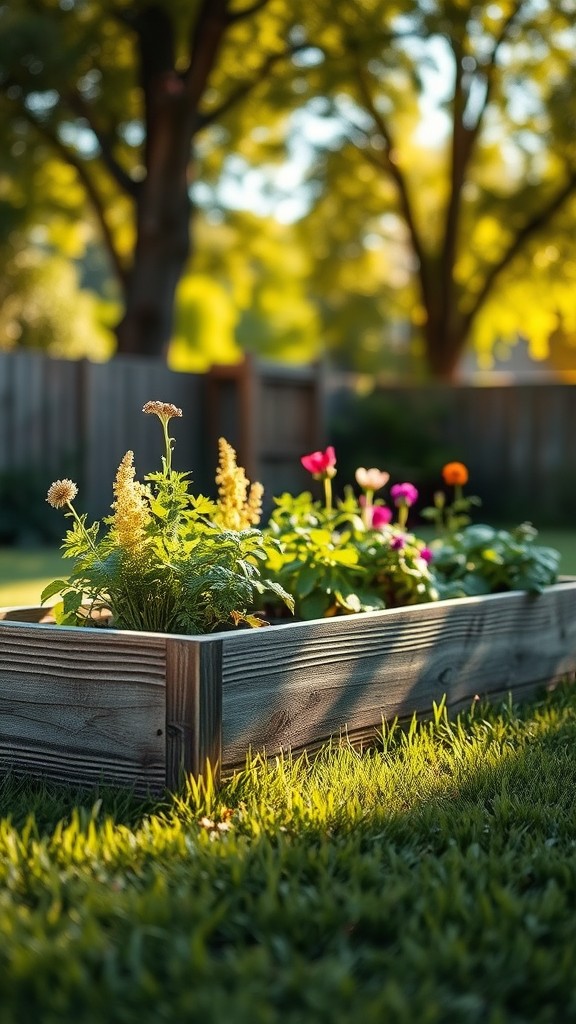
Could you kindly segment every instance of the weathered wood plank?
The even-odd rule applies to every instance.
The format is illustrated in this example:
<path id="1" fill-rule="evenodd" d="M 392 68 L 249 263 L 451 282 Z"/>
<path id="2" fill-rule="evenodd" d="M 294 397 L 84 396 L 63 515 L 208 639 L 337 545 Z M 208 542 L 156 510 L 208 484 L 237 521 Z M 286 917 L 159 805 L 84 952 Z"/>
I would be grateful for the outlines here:
<path id="1" fill-rule="evenodd" d="M 0 621 L 11 621 L 37 623 L 47 614 L 47 607 L 33 606 L 15 606 L 13 607 L 6 607 L 0 608 Z"/>
<path id="2" fill-rule="evenodd" d="M 167 739 L 166 762 L 166 784 L 169 789 L 175 789 L 180 785 L 185 774 L 204 775 L 208 761 L 213 778 L 218 779 L 221 763 L 222 686 L 221 679 L 222 653 L 222 639 L 217 639 L 198 642 L 193 639 L 168 637 L 166 645 L 166 725 Z"/>
<path id="3" fill-rule="evenodd" d="M 249 746 L 272 754 L 284 748 L 301 749 L 337 733 L 363 734 L 380 726 L 382 720 L 428 712 L 445 694 L 449 708 L 462 707 L 474 698 L 548 683 L 576 669 L 576 582 L 557 585 L 538 597 L 517 593 L 453 601 L 351 617 L 261 630 L 257 635 L 233 634 L 223 642 L 223 766 L 241 763 Z"/>
<path id="4" fill-rule="evenodd" d="M 345 734 L 354 740 L 372 737 L 383 721 L 431 713 L 432 703 L 445 697 L 451 711 L 469 705 L 476 695 L 497 698 L 509 691 L 519 700 L 576 669 L 576 580 L 558 584 L 536 597 L 519 592 L 389 610 L 385 612 L 197 637 L 105 630 L 82 630 L 33 624 L 29 621 L 40 609 L 2 610 L 0 626 L 0 760 L 22 771 L 46 773 L 49 777 L 86 782 L 99 779 L 156 791 L 177 788 L 185 773 L 202 774 L 209 760 L 214 775 L 244 761 L 248 748 L 274 754 L 283 749 L 314 749 L 326 738 Z"/>
<path id="5" fill-rule="evenodd" d="M 53 779 L 84 783 L 90 781 L 133 786 L 137 792 L 162 792 L 165 784 L 166 732 L 165 721 L 165 638 L 147 636 L 144 643 L 140 635 L 58 627 L 33 626 L 28 623 L 3 621 L 0 625 L 0 762 L 13 770 L 45 775 Z"/>

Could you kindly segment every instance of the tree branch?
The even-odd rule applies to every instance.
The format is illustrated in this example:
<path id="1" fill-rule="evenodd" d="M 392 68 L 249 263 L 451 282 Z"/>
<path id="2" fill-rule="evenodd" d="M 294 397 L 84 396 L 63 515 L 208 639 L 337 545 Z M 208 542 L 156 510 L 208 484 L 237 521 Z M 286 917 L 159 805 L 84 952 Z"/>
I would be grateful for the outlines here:
<path id="1" fill-rule="evenodd" d="M 566 183 L 544 208 L 533 215 L 518 232 L 498 262 L 493 265 L 487 274 L 484 283 L 471 308 L 464 317 L 467 332 L 475 318 L 487 300 L 497 279 L 507 268 L 514 258 L 538 231 L 546 226 L 551 219 L 571 196 L 576 193 L 576 169 L 572 169 Z"/>
<path id="2" fill-rule="evenodd" d="M 447 325 L 456 312 L 454 300 L 454 267 L 456 259 L 462 203 L 462 191 L 470 162 L 492 94 L 497 55 L 508 34 L 509 30 L 522 7 L 522 0 L 517 0 L 510 13 L 503 23 L 496 38 L 485 69 L 486 85 L 483 100 L 474 124 L 471 128 L 465 123 L 466 109 L 469 93 L 465 86 L 463 64 L 465 49 L 461 38 L 452 38 L 448 40 L 453 55 L 455 67 L 454 92 L 452 104 L 452 132 L 450 178 L 450 190 L 446 211 L 441 261 L 441 290 L 442 320 Z"/>
<path id="3" fill-rule="evenodd" d="M 377 108 L 372 97 L 363 69 L 358 62 L 356 70 L 358 83 L 364 104 L 373 121 L 385 147 L 382 153 L 382 162 L 380 166 L 385 168 L 394 182 L 398 193 L 401 211 L 407 226 L 413 248 L 419 263 L 419 275 L 424 306 L 429 310 L 431 297 L 430 285 L 428 271 L 428 261 L 421 236 L 416 222 L 406 179 L 401 169 L 394 158 L 394 147 L 391 132 L 383 116 Z"/>
<path id="4" fill-rule="evenodd" d="M 486 86 L 483 99 L 478 112 L 474 125 L 467 130 L 467 137 L 468 143 L 467 147 L 466 162 L 469 160 L 475 143 L 479 135 L 487 109 L 491 100 L 495 80 L 496 62 L 500 48 L 506 40 L 509 31 L 523 7 L 523 0 L 516 0 L 510 13 L 503 23 L 496 39 L 488 60 L 483 68 L 486 81 Z"/>
<path id="5" fill-rule="evenodd" d="M 246 8 L 228 14 L 228 24 L 232 24 L 250 17 L 251 16 L 268 5 L 269 0 L 257 0 L 253 4 Z"/>
<path id="6" fill-rule="evenodd" d="M 122 167 L 113 155 L 111 136 L 100 129 L 96 122 L 92 108 L 78 92 L 74 91 L 64 97 L 75 114 L 86 120 L 96 139 L 100 148 L 103 162 L 121 189 L 132 198 L 136 198 L 139 186 Z"/>
<path id="7" fill-rule="evenodd" d="M 201 130 L 218 120 L 232 108 L 238 102 L 246 96 L 264 80 L 275 65 L 292 56 L 300 50 L 308 49 L 309 43 L 296 45 L 278 53 L 270 54 L 252 78 L 243 82 L 223 100 L 220 105 L 207 113 L 198 117 L 197 122 L 197 131 Z"/>
<path id="8" fill-rule="evenodd" d="M 62 160 L 74 168 L 84 188 L 96 215 L 101 231 L 104 244 L 107 250 L 113 267 L 122 289 L 125 288 L 127 272 L 117 248 L 107 220 L 103 201 L 91 177 L 82 161 L 60 141 L 56 133 L 52 132 L 47 125 L 38 119 L 28 110 L 24 104 L 18 103 L 19 112 L 38 133 L 42 135 L 60 156 Z"/>
<path id="9" fill-rule="evenodd" d="M 202 0 L 200 10 L 193 27 L 189 47 L 189 65 L 183 77 L 190 103 L 195 110 L 198 106 L 217 58 L 220 46 L 228 25 L 228 0 Z"/>

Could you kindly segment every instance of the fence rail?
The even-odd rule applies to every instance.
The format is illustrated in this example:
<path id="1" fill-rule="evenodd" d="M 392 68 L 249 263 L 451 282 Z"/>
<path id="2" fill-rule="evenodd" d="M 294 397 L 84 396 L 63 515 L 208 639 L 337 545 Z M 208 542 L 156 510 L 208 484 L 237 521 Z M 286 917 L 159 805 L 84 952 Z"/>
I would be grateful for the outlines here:
<path id="1" fill-rule="evenodd" d="M 386 422 L 409 425 L 413 443 L 419 436 L 428 451 L 432 449 L 446 458 L 462 460 L 470 467 L 472 490 L 481 496 L 486 514 L 504 520 L 530 518 L 545 525 L 576 525 L 576 387 L 572 384 L 551 383 L 523 384 L 514 385 L 400 386 L 378 387 L 370 396 L 371 405 L 386 411 Z M 331 380 L 328 401 L 330 419 L 350 415 L 350 398 L 353 380 Z M 381 440 L 383 465 L 387 457 L 395 458 L 391 439 L 383 434 Z M 438 480 L 438 458 L 433 472 Z"/>
<path id="2" fill-rule="evenodd" d="M 0 353 L 0 495 L 6 475 L 23 474 L 37 478 L 41 494 L 55 477 L 74 476 L 82 489 L 81 507 L 94 519 L 109 513 L 112 481 L 119 461 L 128 449 L 133 449 L 139 478 L 158 466 L 163 442 L 153 417 L 140 415 L 143 402 L 155 398 L 182 406 L 184 417 L 174 423 L 177 467 L 191 471 L 196 489 L 213 493 L 218 436 L 225 435 L 236 448 L 250 478 L 262 480 L 268 496 L 310 485 L 298 456 L 316 448 L 331 436 L 331 420 L 350 394 L 354 381 L 325 376 L 320 367 L 302 368 L 248 360 L 236 367 L 217 367 L 205 375 L 174 373 L 161 363 L 148 359 L 117 358 L 106 364 L 57 360 L 32 352 Z M 531 516 L 538 522 L 555 522 L 576 515 L 576 390 L 573 384 L 436 387 L 390 386 L 379 388 L 373 396 L 390 414 L 418 419 L 423 433 L 434 435 L 450 456 L 470 463 L 475 491 L 482 494 L 491 513 L 505 507 L 514 517 Z M 386 461 L 387 437 L 381 437 L 382 465 Z"/>
<path id="3" fill-rule="evenodd" d="M 316 368 L 291 368 L 247 360 L 239 366 L 217 368 L 205 375 L 176 373 L 154 360 L 121 357 L 104 364 L 52 359 L 36 352 L 0 353 L 0 477 L 20 473 L 34 475 L 46 489 L 54 477 L 73 476 L 83 490 L 80 505 L 92 519 L 108 514 L 112 497 L 112 483 L 118 463 L 127 450 L 133 450 L 139 478 L 159 465 L 163 440 L 154 417 L 140 415 L 142 406 L 150 398 L 170 402 L 182 408 L 185 416 L 172 424 L 176 445 L 175 465 L 191 472 L 197 490 L 212 491 L 218 437 L 223 434 L 237 449 L 240 463 L 246 466 L 249 477 L 263 482 L 269 495 L 280 489 L 300 488 L 307 480 L 296 456 L 320 444 L 320 374 Z"/>

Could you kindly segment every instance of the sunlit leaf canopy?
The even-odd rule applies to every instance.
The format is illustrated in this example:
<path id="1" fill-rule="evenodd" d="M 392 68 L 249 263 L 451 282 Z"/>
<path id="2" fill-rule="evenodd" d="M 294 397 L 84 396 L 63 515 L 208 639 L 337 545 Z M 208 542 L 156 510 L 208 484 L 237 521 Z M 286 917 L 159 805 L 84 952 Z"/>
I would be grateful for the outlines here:
<path id="1" fill-rule="evenodd" d="M 432 373 L 450 377 L 466 343 L 473 341 L 486 365 L 496 340 L 526 337 L 536 358 L 547 355 L 550 336 L 576 336 L 576 204 L 576 0 L 522 0 L 477 4 L 462 0 L 357 0 L 340 3 L 271 1 L 229 27 L 202 97 L 190 155 L 189 182 L 196 215 L 196 250 L 181 285 L 171 358 L 179 366 L 217 357 L 219 337 L 226 358 L 235 358 L 242 347 L 302 359 L 329 348 L 338 364 L 374 370 L 389 364 L 396 351 L 425 352 Z M 0 218 L 19 216 L 9 234 L 30 245 L 30 231 L 42 225 L 45 243 L 73 257 L 104 238 L 110 264 L 118 272 L 129 264 L 135 241 L 133 190 L 145 178 L 147 161 L 143 98 L 130 23 L 146 3 L 84 0 L 14 0 L 0 7 L 1 116 L 8 142 L 0 171 Z M 176 76 L 187 66 L 191 30 L 202 4 L 169 0 L 162 5 L 174 26 Z M 76 171 L 67 183 L 45 169 L 63 167 L 62 158 Z"/>

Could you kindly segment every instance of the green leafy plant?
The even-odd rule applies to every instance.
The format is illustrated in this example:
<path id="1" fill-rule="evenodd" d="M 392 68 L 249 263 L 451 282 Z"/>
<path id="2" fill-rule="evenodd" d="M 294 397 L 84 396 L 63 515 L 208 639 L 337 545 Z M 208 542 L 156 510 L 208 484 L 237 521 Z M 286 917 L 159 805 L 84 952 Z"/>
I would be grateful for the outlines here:
<path id="1" fill-rule="evenodd" d="M 556 581 L 560 558 L 559 552 L 552 548 L 536 545 L 537 532 L 531 524 L 525 522 L 510 532 L 482 524 L 469 525 L 438 546 L 434 552 L 433 571 L 440 596 L 446 598 L 480 595 L 516 589 L 538 592 Z"/>
<path id="2" fill-rule="evenodd" d="M 267 554 L 262 533 L 254 524 L 260 494 L 252 488 L 248 495 L 246 475 L 235 463 L 235 453 L 225 441 L 221 440 L 220 501 L 190 494 L 188 474 L 172 469 L 173 440 L 168 433 L 168 421 L 183 414 L 171 403 L 148 402 L 142 411 L 159 416 L 166 442 L 161 471 L 150 473 L 143 485 L 136 480 L 132 452 L 127 452 L 119 467 L 114 486 L 113 515 L 88 526 L 85 515 L 79 515 L 73 505 L 78 490 L 72 480 L 58 480 L 49 488 L 47 500 L 55 508 L 66 508 L 71 524 L 63 544 L 64 556 L 75 560 L 70 577 L 53 581 L 42 593 L 42 602 L 59 593 L 63 601 L 54 609 L 58 624 L 97 624 L 108 614 L 117 628 L 175 633 L 206 633 L 230 624 L 262 625 L 262 619 L 250 611 L 258 595 L 269 592 L 292 609 L 293 601 L 277 582 L 262 579 L 259 569 Z M 232 518 L 236 528 L 228 528 Z"/>
<path id="3" fill-rule="evenodd" d="M 323 486 L 325 503 L 314 500 L 309 491 L 295 497 L 285 493 L 278 499 L 265 534 L 275 542 L 266 562 L 267 573 L 294 596 L 296 615 L 305 619 L 378 610 L 388 607 L 436 600 L 438 596 L 428 563 L 430 554 L 424 542 L 405 530 L 409 508 L 416 496 L 415 488 L 407 484 L 396 485 L 395 503 L 398 511 L 398 523 L 392 523 L 393 513 L 381 502 L 373 503 L 374 493 L 388 483 L 388 474 L 381 470 L 359 468 L 355 476 L 363 494 L 357 498 L 350 487 L 345 488 L 345 497 L 332 505 L 331 482 L 335 474 L 336 458 L 332 447 L 323 452 L 316 452 L 302 458 L 302 463 Z"/>
<path id="4" fill-rule="evenodd" d="M 389 474 L 381 469 L 359 467 L 354 475 L 361 493 L 357 497 L 350 486 L 344 488 L 344 498 L 333 503 L 332 481 L 337 472 L 334 447 L 302 457 L 302 464 L 323 487 L 323 502 L 315 500 L 309 491 L 294 497 L 286 493 L 277 499 L 265 536 L 275 542 L 265 567 L 274 580 L 294 595 L 296 615 L 304 619 L 360 612 L 521 588 L 535 592 L 556 581 L 560 556 L 556 550 L 534 544 L 537 532 L 527 523 L 509 532 L 471 523 L 470 511 L 481 501 L 462 492 L 469 473 L 463 463 L 447 463 L 442 469 L 443 482 L 454 490 L 449 499 L 440 490 L 435 497 L 435 508 L 423 510 L 434 523 L 440 536 L 429 546 L 408 529 L 408 521 L 419 494 L 412 483 L 396 483 L 389 487 L 393 508 L 374 498 L 389 482 Z"/>

